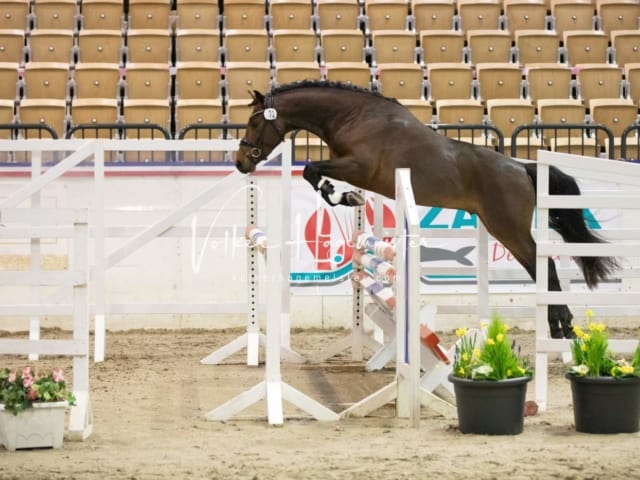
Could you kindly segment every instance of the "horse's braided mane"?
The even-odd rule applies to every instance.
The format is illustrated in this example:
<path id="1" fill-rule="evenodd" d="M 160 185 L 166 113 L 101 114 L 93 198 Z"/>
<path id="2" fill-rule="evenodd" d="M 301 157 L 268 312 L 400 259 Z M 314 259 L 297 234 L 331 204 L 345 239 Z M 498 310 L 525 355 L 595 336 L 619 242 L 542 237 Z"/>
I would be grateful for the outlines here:
<path id="1" fill-rule="evenodd" d="M 332 88 L 367 94 L 391 101 L 395 103 L 400 103 L 395 99 L 386 97 L 380 93 L 361 87 L 350 84 L 325 80 L 304 80 L 285 84 L 275 87 L 271 91 L 272 95 L 296 89 L 311 88 Z"/>

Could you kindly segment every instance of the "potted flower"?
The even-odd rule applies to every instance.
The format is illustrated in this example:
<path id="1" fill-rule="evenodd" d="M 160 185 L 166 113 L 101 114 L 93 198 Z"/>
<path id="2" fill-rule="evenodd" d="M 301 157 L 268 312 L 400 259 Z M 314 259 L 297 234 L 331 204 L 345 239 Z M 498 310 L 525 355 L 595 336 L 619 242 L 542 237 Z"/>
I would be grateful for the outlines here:
<path id="1" fill-rule="evenodd" d="M 571 382 L 575 427 L 577 431 L 591 433 L 632 433 L 640 430 L 640 343 L 631 360 L 616 357 L 609 349 L 609 334 L 606 326 L 602 323 L 597 323 L 592 320 L 593 312 L 588 309 L 587 314 L 588 323 L 585 329 L 574 325 L 575 338 L 571 342 L 571 349 L 573 364 L 566 373 L 566 378 Z"/>
<path id="2" fill-rule="evenodd" d="M 486 335 L 481 335 L 479 331 L 471 332 L 464 328 L 456 330 L 457 340 L 453 370 L 448 379 L 453 383 L 460 431 L 464 433 L 497 434 L 517 434 L 522 432 L 527 383 L 531 380 L 533 373 L 525 360 L 521 358 L 508 336 L 508 327 L 502 320 L 498 314 L 494 314 L 490 323 L 486 329 Z"/>
<path id="3" fill-rule="evenodd" d="M 75 404 L 75 399 L 73 393 L 67 389 L 63 370 L 55 367 L 50 373 L 38 373 L 28 366 L 20 370 L 0 369 L 0 443 L 10 450 L 25 448 L 51 447 L 58 448 L 62 445 L 66 406 Z"/>

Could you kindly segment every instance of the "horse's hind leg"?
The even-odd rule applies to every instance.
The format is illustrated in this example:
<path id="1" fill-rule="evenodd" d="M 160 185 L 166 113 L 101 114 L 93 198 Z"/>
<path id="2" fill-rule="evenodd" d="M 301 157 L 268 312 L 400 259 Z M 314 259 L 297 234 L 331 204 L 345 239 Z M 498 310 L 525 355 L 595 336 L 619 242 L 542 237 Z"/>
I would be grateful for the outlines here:
<path id="1" fill-rule="evenodd" d="M 352 206 L 356 206 L 364 204 L 364 198 L 358 193 L 354 191 L 336 192 L 333 183 L 326 177 L 348 181 L 344 176 L 349 173 L 356 174 L 357 164 L 350 159 L 342 158 L 308 163 L 303 170 L 303 178 L 309 182 L 316 191 L 320 191 L 322 197 L 326 202 L 332 206 L 339 205 Z"/>
<path id="2" fill-rule="evenodd" d="M 531 218 L 530 214 L 533 210 L 533 203 L 529 207 L 528 203 L 516 206 L 517 200 L 513 200 L 507 204 L 497 204 L 498 206 L 485 209 L 481 217 L 488 231 L 508 249 L 529 274 L 534 281 L 536 281 L 536 245 L 530 233 Z M 571 321 L 573 316 L 567 305 L 548 305 L 548 320 L 551 338 L 571 338 L 573 334 Z M 555 265 L 553 259 L 549 258 L 548 269 L 548 287 L 550 291 L 561 291 L 560 284 Z"/>

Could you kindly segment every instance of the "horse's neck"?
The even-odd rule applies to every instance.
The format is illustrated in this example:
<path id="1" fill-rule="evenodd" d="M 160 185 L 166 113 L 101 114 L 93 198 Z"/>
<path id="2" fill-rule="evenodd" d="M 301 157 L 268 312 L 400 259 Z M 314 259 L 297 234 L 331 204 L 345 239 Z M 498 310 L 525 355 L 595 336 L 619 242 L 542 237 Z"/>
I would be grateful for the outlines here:
<path id="1" fill-rule="evenodd" d="M 352 115 L 353 109 L 342 103 L 338 92 L 328 89 L 320 95 L 302 95 L 290 93 L 283 105 L 283 112 L 287 120 L 287 131 L 298 129 L 308 130 L 326 141 L 331 141 L 336 132 L 341 131 L 337 126 L 344 124 L 348 116 Z"/>

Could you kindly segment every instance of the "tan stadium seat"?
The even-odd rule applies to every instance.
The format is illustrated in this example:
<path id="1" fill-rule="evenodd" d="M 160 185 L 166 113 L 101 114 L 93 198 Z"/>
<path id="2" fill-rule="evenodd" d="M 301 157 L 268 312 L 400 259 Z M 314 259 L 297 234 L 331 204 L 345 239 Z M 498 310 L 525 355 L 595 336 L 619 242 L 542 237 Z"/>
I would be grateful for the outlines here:
<path id="1" fill-rule="evenodd" d="M 176 11 L 177 19 L 176 30 L 194 29 L 215 30 L 219 30 L 219 6 L 217 0 L 181 0 L 176 3 Z"/>
<path id="2" fill-rule="evenodd" d="M 423 69 L 418 65 L 414 63 L 391 63 L 378 65 L 378 87 L 383 95 L 400 100 L 403 99 L 425 99 L 425 83 Z"/>
<path id="3" fill-rule="evenodd" d="M 121 64 L 122 62 L 124 45 L 122 36 L 120 32 L 116 30 L 100 30 L 84 29 L 79 32 L 78 37 L 78 61 L 83 62 L 112 63 Z"/>
<path id="4" fill-rule="evenodd" d="M 81 17 L 82 29 L 97 30 L 111 30 L 122 31 L 124 18 L 123 2 L 120 0 L 82 0 L 81 5 Z"/>
<path id="5" fill-rule="evenodd" d="M 608 35 L 601 31 L 585 30 L 570 30 L 563 33 L 564 44 L 567 54 L 567 62 L 571 65 L 590 63 L 606 63 L 608 50 L 609 40 Z"/>
<path id="6" fill-rule="evenodd" d="M 525 74 L 528 96 L 534 101 L 547 98 L 558 99 L 566 99 L 571 96 L 572 78 L 572 73 L 571 68 L 563 64 L 555 63 L 534 63 L 526 65 Z"/>
<path id="7" fill-rule="evenodd" d="M 228 29 L 225 34 L 223 43 L 225 62 L 266 62 L 269 58 L 269 38 L 266 30 L 254 29 L 255 30 L 241 29 Z"/>
<path id="8" fill-rule="evenodd" d="M 411 4 L 414 26 L 415 31 L 420 32 L 426 31 L 447 30 L 454 28 L 455 0 L 412 0 Z"/>
<path id="9" fill-rule="evenodd" d="M 311 30 L 305 29 L 279 29 L 273 32 L 272 38 L 273 60 L 276 64 L 280 62 L 309 62 L 318 61 L 319 47 L 318 40 L 315 33 Z"/>
<path id="10" fill-rule="evenodd" d="M 34 0 L 32 10 L 36 29 L 54 29 L 67 30 L 71 32 L 77 31 L 78 18 L 78 2 L 75 0 Z"/>
<path id="11" fill-rule="evenodd" d="M 70 30 L 44 29 L 36 29 L 31 31 L 28 37 L 28 51 L 29 61 L 42 62 L 62 62 L 70 64 L 73 60 L 74 44 L 74 33 Z"/>
<path id="12" fill-rule="evenodd" d="M 441 63 L 426 64 L 429 95 L 429 100 L 458 99 L 470 99 L 473 95 L 473 70 L 469 64 L 458 62 L 445 62 Z"/>
<path id="13" fill-rule="evenodd" d="M 176 98 L 183 99 L 200 99 L 209 100 L 221 98 L 221 67 L 219 63 L 215 62 L 178 62 L 176 65 L 176 79 L 175 90 Z"/>
<path id="14" fill-rule="evenodd" d="M 408 25 L 408 19 L 409 9 L 406 0 L 364 0 L 364 6 L 368 31 L 373 32 L 384 30 L 406 30 Z"/>
<path id="15" fill-rule="evenodd" d="M 595 6 L 592 0 L 551 0 L 551 7 L 554 20 L 555 30 L 559 38 L 563 38 L 564 32 L 572 30 L 593 30 L 595 19 Z"/>
<path id="16" fill-rule="evenodd" d="M 511 98 L 520 98 L 522 95 L 522 73 L 517 65 L 509 63 L 481 63 L 476 65 L 476 70 L 479 87 L 480 99 L 485 102 L 490 99 Z"/>
<path id="17" fill-rule="evenodd" d="M 144 28 L 142 29 L 130 29 L 127 34 L 127 62 L 136 63 L 142 63 L 146 62 L 153 63 L 169 63 L 171 56 L 171 41 L 169 29 L 150 29 Z"/>
<path id="18" fill-rule="evenodd" d="M 416 44 L 417 38 L 414 32 L 403 30 L 381 30 L 372 32 L 372 37 L 373 61 L 377 64 L 389 63 L 416 62 L 417 57 L 416 52 Z"/>
<path id="19" fill-rule="evenodd" d="M 325 30 L 332 30 L 339 29 L 350 30 L 359 28 L 360 10 L 360 6 L 358 0 L 316 0 L 316 20 L 317 28 L 321 33 Z"/>
<path id="20" fill-rule="evenodd" d="M 167 99 L 171 97 L 171 78 L 168 65 L 163 63 L 128 63 L 125 70 L 125 98 L 136 99 Z"/>
<path id="21" fill-rule="evenodd" d="M 73 81 L 74 96 L 77 98 L 95 98 L 116 99 L 120 97 L 121 77 L 120 66 L 116 63 L 87 63 L 81 62 L 75 65 Z"/>
<path id="22" fill-rule="evenodd" d="M 128 29 L 168 29 L 170 25 L 171 0 L 129 0 L 128 15 Z"/>
<path id="23" fill-rule="evenodd" d="M 311 30 L 313 26 L 312 9 L 312 3 L 306 0 L 272 0 L 268 2 L 269 6 L 270 26 L 271 30 L 275 32 L 281 29 L 306 29 Z"/>
<path id="24" fill-rule="evenodd" d="M 548 63 L 559 62 L 559 39 L 555 32 L 547 30 L 520 30 L 515 32 L 515 42 L 518 54 L 518 62 L 522 65 L 537 63 Z"/>
<path id="25" fill-rule="evenodd" d="M 223 15 L 224 29 L 265 29 L 266 17 L 265 2 L 262 0 L 225 0 Z"/>
<path id="26" fill-rule="evenodd" d="M 366 39 L 362 31 L 355 29 L 352 30 L 344 29 L 338 30 L 323 30 L 320 35 L 321 47 L 321 55 L 323 63 L 332 62 L 361 62 L 365 60 L 365 55 Z"/>
<path id="27" fill-rule="evenodd" d="M 593 98 L 620 98 L 622 91 L 622 69 L 614 65 L 600 64 L 597 63 L 593 64 L 584 64 L 576 65 L 578 89 L 579 98 L 586 104 Z"/>
<path id="28" fill-rule="evenodd" d="M 221 60 L 220 48 L 221 36 L 219 30 L 190 28 L 186 29 L 179 28 L 176 32 L 175 40 L 176 50 L 176 62 L 194 61 L 217 62 Z"/>
<path id="29" fill-rule="evenodd" d="M 426 64 L 448 62 L 460 62 L 464 61 L 464 57 L 465 37 L 461 31 L 451 30 L 422 30 L 419 35 L 422 52 L 422 62 Z"/>
<path id="30" fill-rule="evenodd" d="M 470 53 L 470 60 L 472 64 L 492 62 L 512 62 L 512 40 L 511 35 L 508 31 L 494 29 L 488 30 L 466 30 L 466 35 Z"/>

